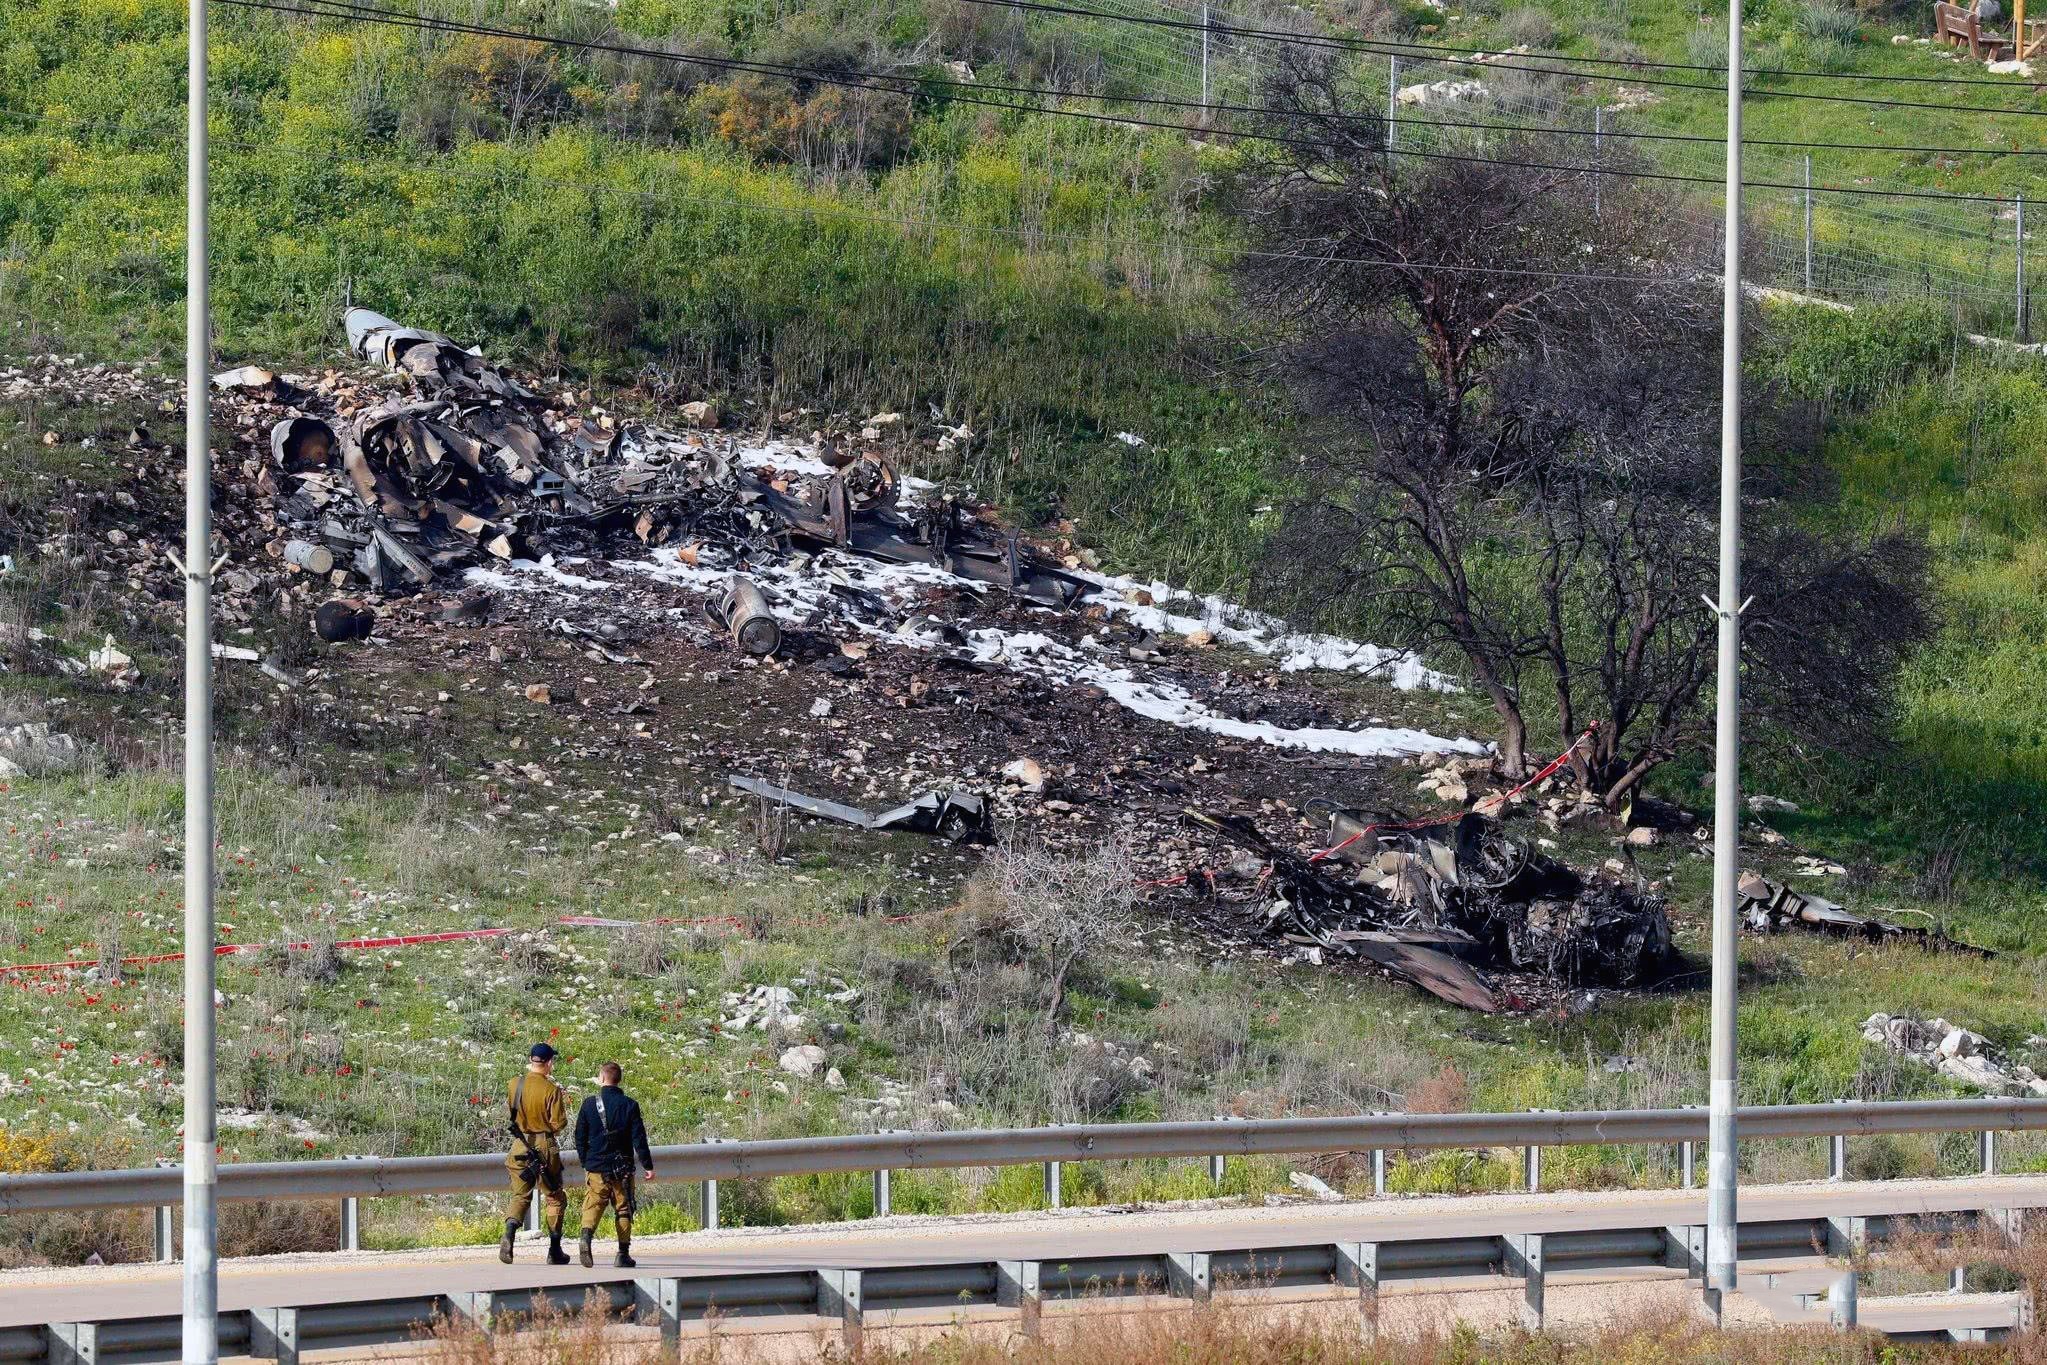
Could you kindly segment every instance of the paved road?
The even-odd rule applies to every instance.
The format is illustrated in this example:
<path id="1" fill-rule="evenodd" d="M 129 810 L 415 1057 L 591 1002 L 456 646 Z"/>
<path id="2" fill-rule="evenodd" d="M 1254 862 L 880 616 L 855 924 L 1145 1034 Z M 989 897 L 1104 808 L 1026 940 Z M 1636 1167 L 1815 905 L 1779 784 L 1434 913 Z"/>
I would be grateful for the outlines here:
<path id="1" fill-rule="evenodd" d="M 687 1275 L 746 1269 L 866 1268 L 913 1263 L 1190 1251 L 1617 1227 L 1701 1223 L 1706 1219 L 1703 1191 L 1578 1193 L 1381 1200 L 1328 1205 L 1139 1211 L 1091 1211 L 950 1220 L 916 1219 L 645 1239 L 634 1246 L 642 1275 Z M 616 1277 L 603 1254 L 596 1271 L 536 1265 L 543 1248 L 522 1242 L 519 1265 L 503 1267 L 490 1249 L 254 1258 L 223 1263 L 221 1308 L 314 1304 L 454 1291 L 511 1288 Z M 1743 1222 L 1853 1214 L 1912 1214 L 1994 1207 L 2047 1208 L 2047 1176 L 1755 1187 L 1742 1191 Z M 0 1273 L 0 1327 L 173 1314 L 179 1310 L 179 1268 L 121 1266 Z"/>

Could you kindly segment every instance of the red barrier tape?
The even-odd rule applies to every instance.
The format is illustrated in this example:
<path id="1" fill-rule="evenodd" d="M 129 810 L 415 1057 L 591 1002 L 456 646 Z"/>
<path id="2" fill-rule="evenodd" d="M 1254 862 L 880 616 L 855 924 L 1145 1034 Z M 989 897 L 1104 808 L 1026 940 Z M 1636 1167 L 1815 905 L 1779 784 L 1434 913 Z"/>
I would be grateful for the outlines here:
<path id="1" fill-rule="evenodd" d="M 492 938 L 515 932 L 508 928 L 484 929 L 357 939 L 338 941 L 332 946 L 338 949 L 358 950 L 388 948 Z M 79 958 L 65 961 L 30 964 L 0 965 L 0 974 L 32 974 L 97 966 L 97 959 Z M 217 945 L 213 952 L 216 958 L 261 951 L 276 946 L 302 951 L 313 947 L 313 943 L 302 941 L 279 945 L 267 943 Z M 185 953 L 173 953 L 121 957 L 122 966 L 144 966 L 183 961 Z"/>

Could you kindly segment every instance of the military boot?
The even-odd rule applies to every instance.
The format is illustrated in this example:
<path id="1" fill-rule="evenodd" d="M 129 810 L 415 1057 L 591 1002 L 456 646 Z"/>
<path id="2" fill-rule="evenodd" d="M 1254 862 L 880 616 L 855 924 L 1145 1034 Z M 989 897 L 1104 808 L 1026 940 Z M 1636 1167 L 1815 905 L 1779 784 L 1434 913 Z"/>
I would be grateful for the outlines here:
<path id="1" fill-rule="evenodd" d="M 520 1219 L 506 1219 L 503 1233 L 498 1247 L 499 1259 L 505 1264 L 512 1264 L 514 1260 L 514 1248 L 515 1238 L 520 1226 Z"/>
<path id="2" fill-rule="evenodd" d="M 636 1268 L 636 1261 L 630 1256 L 630 1239 L 626 1237 L 620 1237 L 618 1244 L 618 1249 L 614 1261 L 614 1266 L 618 1268 Z"/>
<path id="3" fill-rule="evenodd" d="M 579 1255 L 579 1262 L 584 1269 L 592 1268 L 594 1264 L 593 1248 L 592 1244 L 594 1235 L 592 1230 L 586 1229 L 580 1234 Z"/>
<path id="4" fill-rule="evenodd" d="M 547 1264 L 555 1266 L 565 1266 L 571 1263 L 571 1259 L 562 1248 L 562 1232 L 558 1229 L 549 1233 L 549 1249 L 547 1255 Z"/>

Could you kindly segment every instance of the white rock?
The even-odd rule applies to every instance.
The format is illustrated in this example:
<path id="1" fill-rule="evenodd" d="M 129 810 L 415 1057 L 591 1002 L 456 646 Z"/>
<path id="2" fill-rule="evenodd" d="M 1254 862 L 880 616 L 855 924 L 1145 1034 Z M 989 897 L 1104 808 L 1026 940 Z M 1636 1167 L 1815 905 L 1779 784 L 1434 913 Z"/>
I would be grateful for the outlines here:
<path id="1" fill-rule="evenodd" d="M 823 697 L 815 698 L 809 710 L 809 717 L 816 719 L 822 719 L 830 716 L 833 708 L 830 700 Z"/>
<path id="2" fill-rule="evenodd" d="M 1752 794 L 1747 799 L 1748 808 L 1754 813 L 1798 813 L 1800 807 L 1787 800 L 1764 794 Z"/>
<path id="3" fill-rule="evenodd" d="M 1630 829 L 1623 840 L 1630 847 L 1647 847 L 1655 845 L 1660 841 L 1660 834 L 1656 829 L 1644 826 Z"/>
<path id="4" fill-rule="evenodd" d="M 811 1078 L 826 1061 L 826 1051 L 815 1045 L 805 1044 L 792 1047 L 784 1051 L 779 1058 L 778 1065 L 785 1072 L 804 1078 Z"/>
<path id="5" fill-rule="evenodd" d="M 24 769 L 3 755 L 0 755 L 0 781 L 10 782 L 24 779 L 28 776 Z"/>
<path id="6" fill-rule="evenodd" d="M 1327 1202 L 1341 1202 L 1342 1196 L 1320 1179 L 1306 1172 L 1294 1171 L 1289 1174 L 1289 1182 L 1292 1187 L 1314 1198 Z"/>
<path id="7" fill-rule="evenodd" d="M 1021 757 L 1004 766 L 1001 774 L 1006 780 L 1016 783 L 1029 792 L 1038 793 L 1045 789 L 1046 777 L 1042 766 L 1036 761 L 1028 757 Z"/>
<path id="8" fill-rule="evenodd" d="M 844 1091 L 846 1084 L 842 1073 L 836 1066 L 827 1070 L 824 1080 L 826 1088 L 833 1091 Z"/>
<path id="9" fill-rule="evenodd" d="M 1965 1029 L 1956 1028 L 1949 1031 L 1941 1040 L 1937 1049 L 1941 1057 L 1950 1059 L 1975 1056 L 1980 1052 L 1984 1039 L 1979 1035 Z"/>

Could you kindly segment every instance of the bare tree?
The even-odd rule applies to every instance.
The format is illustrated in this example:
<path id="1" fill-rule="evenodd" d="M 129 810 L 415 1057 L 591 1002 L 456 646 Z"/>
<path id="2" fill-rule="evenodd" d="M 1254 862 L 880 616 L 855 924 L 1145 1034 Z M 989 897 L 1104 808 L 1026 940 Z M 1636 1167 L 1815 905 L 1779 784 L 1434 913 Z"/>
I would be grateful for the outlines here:
<path id="1" fill-rule="evenodd" d="M 1128 845 L 1111 838 L 1083 855 L 1065 855 L 1038 843 L 1005 842 L 983 875 L 973 898 L 987 928 L 1004 939 L 1019 958 L 1028 959 L 1047 974 L 1043 1015 L 1048 1029 L 1055 1026 L 1075 969 L 1089 954 L 1104 951 L 1128 935 L 1136 893 L 1136 873 Z"/>
<path id="2" fill-rule="evenodd" d="M 1713 622 L 1699 601 L 1716 583 L 1719 345 L 1717 286 L 1700 271 L 1710 245 L 1686 239 L 1662 193 L 1608 177 L 1596 205 L 1584 152 L 1561 138 L 1490 134 L 1487 145 L 1438 141 L 1441 160 L 1388 156 L 1385 123 L 1335 65 L 1298 52 L 1281 64 L 1265 91 L 1270 141 L 1239 181 L 1237 206 L 1259 249 L 1244 272 L 1249 308 L 1271 332 L 1258 356 L 1297 396 L 1305 489 L 1281 535 L 1275 566 L 1296 597 L 1366 607 L 1416 648 L 1454 648 L 1497 713 L 1504 769 L 1525 771 L 1532 701 L 1570 737 L 1597 726 L 1574 760 L 1581 781 L 1618 805 L 1657 764 L 1709 740 L 1701 706 L 1713 669 Z M 1805 474 L 1795 416 L 1758 394 L 1745 442 L 1754 459 L 1745 517 L 1753 607 L 1744 665 L 1754 701 L 1791 733 L 1836 745 L 1880 736 L 1896 662 L 1929 631 L 1923 555 L 1909 536 L 1836 530 L 1826 539 L 1801 528 L 1828 491 Z"/>

